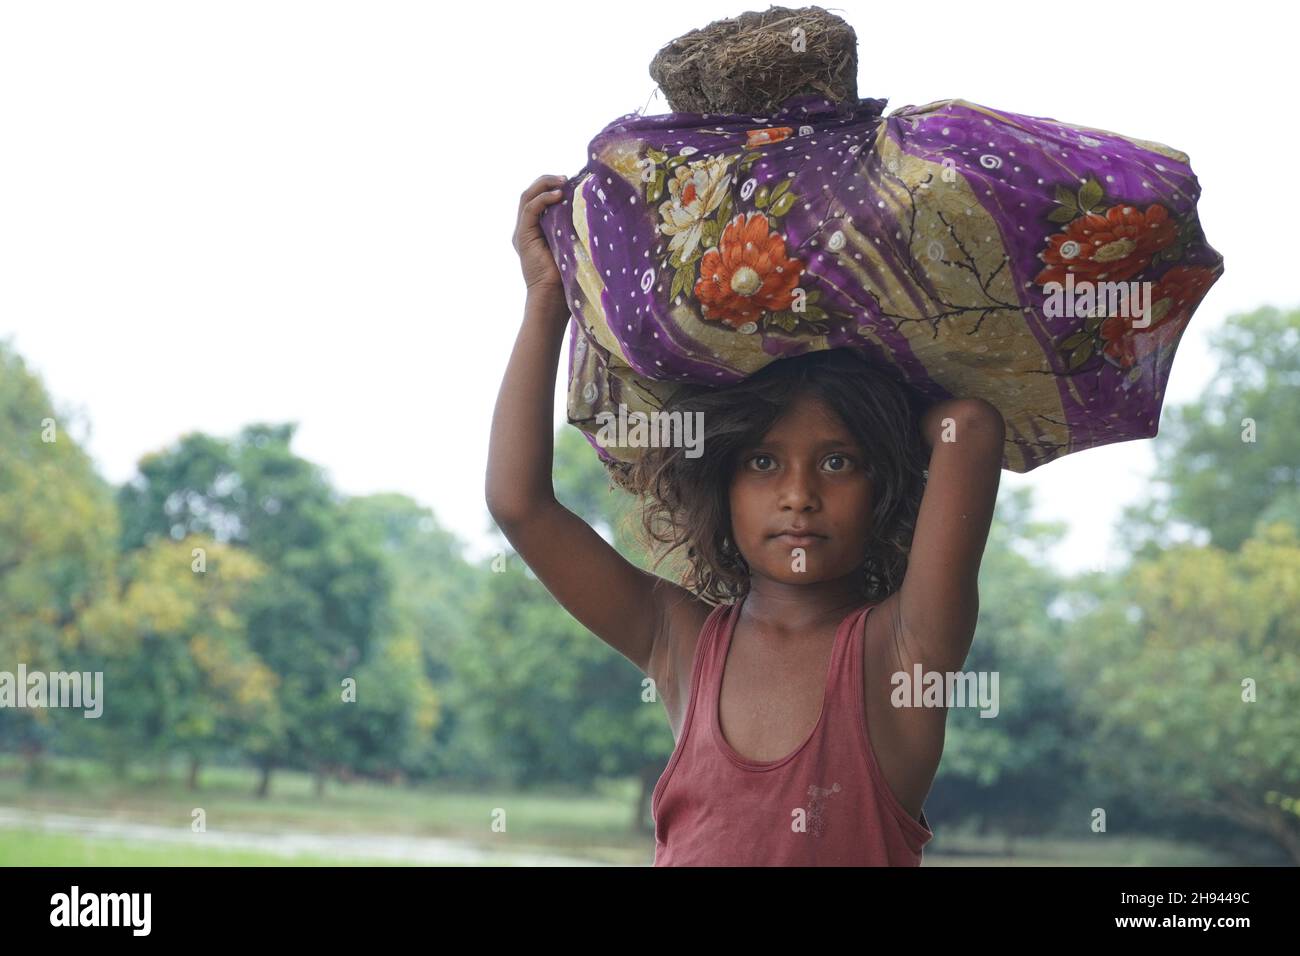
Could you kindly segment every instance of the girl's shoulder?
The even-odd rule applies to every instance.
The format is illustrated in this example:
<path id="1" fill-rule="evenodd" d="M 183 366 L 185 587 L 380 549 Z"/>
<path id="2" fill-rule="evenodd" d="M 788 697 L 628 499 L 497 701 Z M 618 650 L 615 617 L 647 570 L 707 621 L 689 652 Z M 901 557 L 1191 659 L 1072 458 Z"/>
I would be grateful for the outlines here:
<path id="1" fill-rule="evenodd" d="M 710 616 L 720 605 L 713 605 L 689 590 L 666 580 L 662 586 L 665 590 L 659 598 L 662 618 L 659 636 L 666 646 L 674 651 L 678 657 L 693 657 L 696 644 L 705 624 Z"/>
<path id="2" fill-rule="evenodd" d="M 716 607 L 679 585 L 664 580 L 656 597 L 662 617 L 656 639 L 657 643 L 650 674 L 663 701 L 676 739 L 684 719 L 691 689 L 690 685 L 699 638 L 710 615 Z"/>

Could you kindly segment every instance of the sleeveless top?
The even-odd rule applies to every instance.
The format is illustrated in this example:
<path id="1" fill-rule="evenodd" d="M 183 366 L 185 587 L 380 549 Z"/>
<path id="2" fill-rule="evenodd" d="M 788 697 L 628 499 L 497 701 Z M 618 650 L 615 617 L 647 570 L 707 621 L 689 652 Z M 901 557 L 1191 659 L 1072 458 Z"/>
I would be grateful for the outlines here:
<path id="1" fill-rule="evenodd" d="M 832 649 L 820 718 L 810 736 L 786 757 L 772 761 L 751 761 L 733 750 L 723 736 L 718 715 L 723 672 L 742 601 L 713 608 L 697 640 L 688 707 L 677 745 L 652 794 L 656 844 L 653 866 L 919 866 L 932 833 L 923 810 L 917 820 L 902 807 L 885 780 L 871 748 L 864 705 L 862 624 L 874 604 L 854 610 L 839 624 Z"/>

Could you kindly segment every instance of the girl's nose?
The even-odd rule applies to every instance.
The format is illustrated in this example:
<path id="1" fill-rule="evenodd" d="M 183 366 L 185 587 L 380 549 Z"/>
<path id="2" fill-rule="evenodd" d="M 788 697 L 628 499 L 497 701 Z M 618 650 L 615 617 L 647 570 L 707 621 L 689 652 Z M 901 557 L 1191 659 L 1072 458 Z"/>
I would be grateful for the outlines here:
<path id="1" fill-rule="evenodd" d="M 818 502 L 818 494 L 815 479 L 800 468 L 792 468 L 787 475 L 779 490 L 779 501 L 782 507 L 789 507 L 800 510 L 816 506 Z"/>

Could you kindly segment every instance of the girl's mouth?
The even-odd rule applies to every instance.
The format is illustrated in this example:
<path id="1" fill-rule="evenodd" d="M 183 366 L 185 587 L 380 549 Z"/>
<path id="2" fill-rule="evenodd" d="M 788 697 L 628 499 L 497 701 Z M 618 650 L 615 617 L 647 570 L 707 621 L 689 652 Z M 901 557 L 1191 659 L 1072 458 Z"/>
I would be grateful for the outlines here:
<path id="1" fill-rule="evenodd" d="M 826 540 L 821 535 L 783 533 L 776 536 L 775 540 L 779 541 L 788 546 L 801 547 L 805 547 L 817 541 Z"/>

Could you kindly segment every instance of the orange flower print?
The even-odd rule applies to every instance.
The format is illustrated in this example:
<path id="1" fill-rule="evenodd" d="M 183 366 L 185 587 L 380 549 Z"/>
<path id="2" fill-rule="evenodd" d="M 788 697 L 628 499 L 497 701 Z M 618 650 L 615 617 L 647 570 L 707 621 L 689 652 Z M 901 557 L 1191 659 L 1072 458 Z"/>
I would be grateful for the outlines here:
<path id="1" fill-rule="evenodd" d="M 1067 273 L 1072 273 L 1076 280 L 1101 281 L 1126 281 L 1146 268 L 1154 254 L 1177 240 L 1177 224 L 1161 204 L 1153 204 L 1145 212 L 1128 205 L 1111 206 L 1104 214 L 1088 213 L 1068 223 L 1066 230 L 1048 237 L 1048 248 L 1038 255 L 1047 265 L 1033 280 L 1041 285 L 1051 282 L 1064 283 Z"/>
<path id="2" fill-rule="evenodd" d="M 778 233 L 770 231 L 767 217 L 761 213 L 737 213 L 724 230 L 717 247 L 706 252 L 701 262 L 701 275 L 694 288 L 704 319 L 723 322 L 734 328 L 757 322 L 764 312 L 780 311 L 789 307 L 804 267 L 800 260 L 787 257 L 784 238 Z"/>
<path id="3" fill-rule="evenodd" d="M 1215 270 L 1200 266 L 1175 266 L 1153 283 L 1150 301 L 1150 324 L 1144 328 L 1133 328 L 1134 317 L 1110 316 L 1101 323 L 1099 331 L 1103 343 L 1102 352 L 1109 361 L 1124 368 L 1136 365 L 1155 350 L 1174 346 L 1195 309 L 1217 277 Z"/>
<path id="4" fill-rule="evenodd" d="M 782 141 L 792 135 L 794 131 L 791 127 L 774 127 L 761 129 L 747 130 L 746 148 L 752 148 Z"/>

